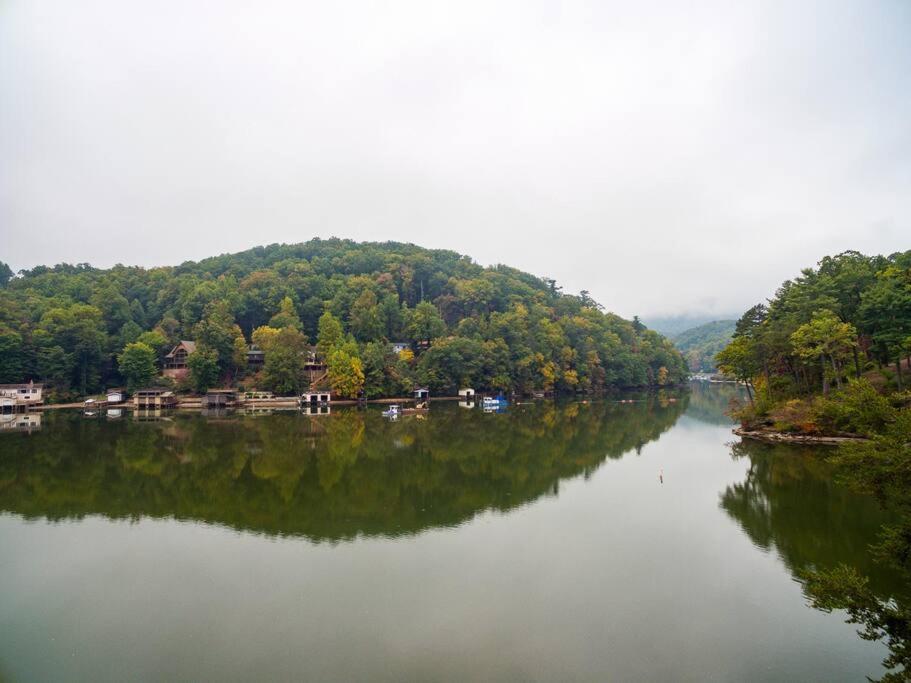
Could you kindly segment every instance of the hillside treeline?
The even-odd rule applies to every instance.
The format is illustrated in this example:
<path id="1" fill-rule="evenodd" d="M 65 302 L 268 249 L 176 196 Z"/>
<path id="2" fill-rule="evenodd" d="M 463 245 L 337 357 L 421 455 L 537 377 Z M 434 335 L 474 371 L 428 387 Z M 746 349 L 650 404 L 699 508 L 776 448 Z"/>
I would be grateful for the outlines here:
<path id="1" fill-rule="evenodd" d="M 732 341 L 717 358 L 720 367 L 751 385 L 762 382 L 763 395 L 772 399 L 820 392 L 827 395 L 831 387 L 841 388 L 849 378 L 859 378 L 870 370 L 889 385 L 900 390 L 907 384 L 907 359 L 911 352 L 911 251 L 884 256 L 865 256 L 853 250 L 822 259 L 816 267 L 803 270 L 801 276 L 785 282 L 767 304 L 758 304 L 746 312 L 737 323 Z"/>
<path id="2" fill-rule="evenodd" d="M 123 382 L 134 387 L 154 380 L 166 351 L 180 339 L 196 340 L 198 349 L 190 358 L 191 388 L 202 389 L 231 381 L 287 393 L 300 390 L 307 380 L 301 369 L 308 344 L 316 344 L 329 369 L 329 381 L 339 394 L 396 395 L 422 383 L 441 393 L 466 385 L 485 390 L 597 392 L 609 387 L 673 384 L 686 378 L 685 362 L 666 339 L 636 323 L 606 312 L 584 292 L 577 296 L 563 293 L 556 284 L 503 265 L 484 268 L 454 252 L 397 243 L 363 243 L 316 239 L 302 244 L 269 246 L 170 267 L 149 268 L 119 266 L 102 270 L 86 264 L 35 267 L 12 278 L 4 269 L 0 294 L 0 382 L 34 379 L 49 384 L 56 399 L 85 394 Z M 253 341 L 266 351 L 265 369 L 253 377 L 247 374 L 245 350 Z M 394 354 L 389 342 L 406 342 L 406 351 Z"/>
<path id="3" fill-rule="evenodd" d="M 742 379 L 756 396 L 738 415 L 748 429 L 864 437 L 847 439 L 837 449 L 825 452 L 841 483 L 868 495 L 886 509 L 885 522 L 872 542 L 871 551 L 876 560 L 899 574 L 905 586 L 911 586 L 911 392 L 908 388 L 911 350 L 911 251 L 870 257 L 852 251 L 825 258 L 796 279 L 785 282 L 768 304 L 752 307 L 738 322 L 732 342 L 718 356 L 719 368 Z M 911 596 L 906 589 L 887 596 L 874 591 L 869 568 L 843 565 L 827 568 L 805 568 L 797 573 L 812 605 L 827 611 L 842 610 L 866 640 L 882 640 L 888 648 L 884 681 L 905 681 L 911 668 Z"/>

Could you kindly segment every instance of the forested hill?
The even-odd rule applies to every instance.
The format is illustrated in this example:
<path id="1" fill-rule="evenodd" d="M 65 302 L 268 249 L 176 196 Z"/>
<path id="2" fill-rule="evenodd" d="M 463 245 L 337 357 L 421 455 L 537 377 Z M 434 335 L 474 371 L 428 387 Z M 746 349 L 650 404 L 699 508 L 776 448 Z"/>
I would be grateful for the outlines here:
<path id="1" fill-rule="evenodd" d="M 697 372 L 714 372 L 716 368 L 715 357 L 730 341 L 735 330 L 736 320 L 720 320 L 709 322 L 673 335 L 671 338 L 675 345 L 682 353 L 692 371 Z"/>
<path id="2" fill-rule="evenodd" d="M 562 293 L 556 283 L 501 265 L 485 268 L 452 251 L 424 249 L 411 244 L 316 240 L 300 244 L 267 246 L 172 267 L 96 269 L 86 264 L 37 267 L 6 281 L 0 290 L 0 382 L 37 379 L 51 384 L 58 397 L 88 393 L 125 381 L 135 385 L 149 379 L 170 346 L 183 338 L 198 342 L 191 369 L 196 389 L 232 381 L 288 393 L 301 389 L 300 357 L 307 343 L 316 343 L 328 364 L 333 388 L 340 394 L 399 395 L 419 382 L 437 391 L 453 391 L 462 385 L 491 390 L 596 392 L 608 387 L 669 384 L 683 380 L 688 372 L 681 356 L 666 339 L 638 324 L 606 312 L 584 292 L 577 296 Z M 266 350 L 266 367 L 256 375 L 245 377 L 245 348 L 252 341 Z M 393 354 L 390 342 L 406 342 L 408 350 Z"/>

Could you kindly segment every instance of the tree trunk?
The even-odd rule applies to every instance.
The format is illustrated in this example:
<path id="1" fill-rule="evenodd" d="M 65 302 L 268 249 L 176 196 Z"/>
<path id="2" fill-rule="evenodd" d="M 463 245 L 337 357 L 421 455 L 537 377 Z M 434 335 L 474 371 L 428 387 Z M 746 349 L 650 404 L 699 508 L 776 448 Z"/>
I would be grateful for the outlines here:
<path id="1" fill-rule="evenodd" d="M 824 396 L 828 396 L 829 392 L 829 386 L 827 374 L 826 369 L 826 361 L 825 354 L 821 354 L 821 363 L 820 367 L 822 376 L 822 390 Z"/>
<path id="2" fill-rule="evenodd" d="M 840 371 L 836 363 L 834 356 L 830 355 L 831 362 L 835 376 L 836 384 L 839 390 L 841 389 L 841 379 L 840 375 L 841 375 Z"/>
<path id="3" fill-rule="evenodd" d="M 745 380 L 744 385 L 745 385 L 749 400 L 751 405 L 755 404 L 754 403 L 753 396 L 750 387 L 750 382 Z"/>
<path id="4" fill-rule="evenodd" d="M 853 357 L 855 368 L 855 377 L 859 379 L 861 376 L 861 370 L 859 360 L 859 355 L 857 346 L 855 345 L 852 349 L 853 353 Z"/>
<path id="5" fill-rule="evenodd" d="M 896 360 L 895 367 L 896 365 L 897 379 L 897 386 L 899 391 L 903 391 L 903 383 L 901 367 L 901 360 L 899 355 Z"/>

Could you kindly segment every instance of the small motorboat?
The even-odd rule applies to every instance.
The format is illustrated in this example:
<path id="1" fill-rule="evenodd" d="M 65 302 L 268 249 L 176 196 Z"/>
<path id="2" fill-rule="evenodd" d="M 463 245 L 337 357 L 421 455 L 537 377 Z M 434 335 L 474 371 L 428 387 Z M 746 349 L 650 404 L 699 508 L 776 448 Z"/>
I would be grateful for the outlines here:
<path id="1" fill-rule="evenodd" d="M 400 408 L 397 404 L 393 404 L 388 406 L 386 410 L 382 411 L 382 416 L 390 418 L 397 418 L 400 413 Z"/>

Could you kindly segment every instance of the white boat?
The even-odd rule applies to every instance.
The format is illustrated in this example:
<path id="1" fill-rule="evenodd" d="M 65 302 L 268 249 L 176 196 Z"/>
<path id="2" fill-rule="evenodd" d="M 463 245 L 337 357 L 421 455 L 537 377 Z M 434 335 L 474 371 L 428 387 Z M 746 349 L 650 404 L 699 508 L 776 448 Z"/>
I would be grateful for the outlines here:
<path id="1" fill-rule="evenodd" d="M 385 417 L 398 417 L 400 413 L 400 408 L 397 404 L 393 404 L 388 406 L 386 410 L 382 411 L 382 415 Z"/>

